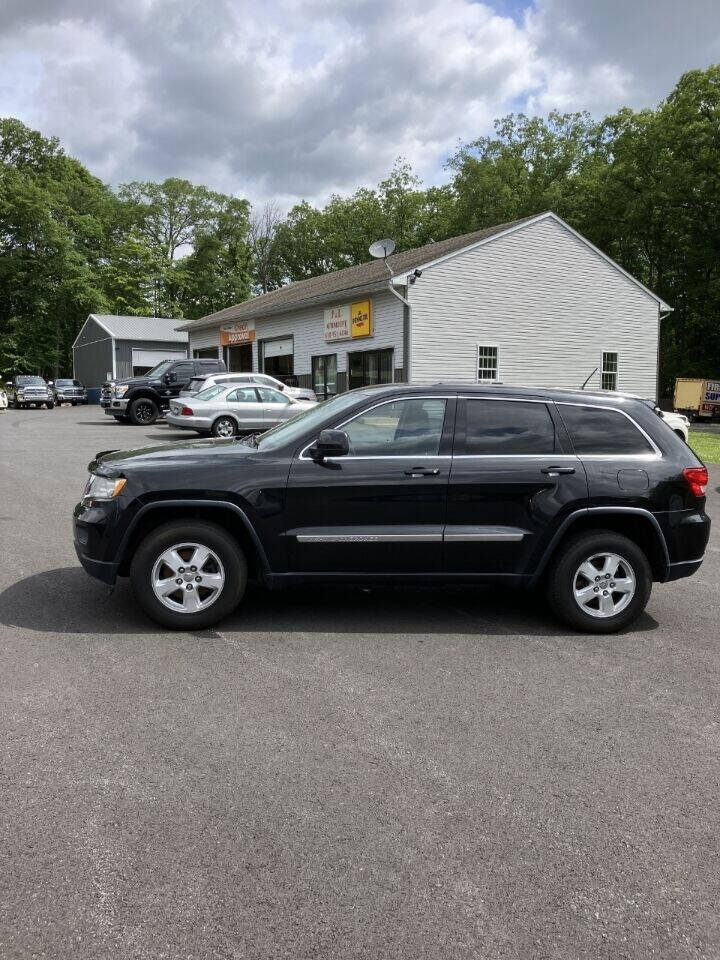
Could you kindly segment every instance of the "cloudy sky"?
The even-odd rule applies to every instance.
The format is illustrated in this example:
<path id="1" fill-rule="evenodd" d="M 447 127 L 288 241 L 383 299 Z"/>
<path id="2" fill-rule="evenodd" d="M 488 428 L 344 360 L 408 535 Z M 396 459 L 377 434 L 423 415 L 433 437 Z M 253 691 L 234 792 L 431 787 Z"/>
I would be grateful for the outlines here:
<path id="1" fill-rule="evenodd" d="M 348 192 L 385 176 L 398 156 L 406 157 L 428 183 L 443 180 L 443 162 L 458 142 L 489 132 L 493 118 L 513 110 L 535 111 L 588 109 L 596 116 L 622 105 L 655 105 L 685 70 L 720 61 L 720 3 L 716 0 L 416 0 L 412 3 L 395 0 L 263 0 L 0 0 L 0 116 L 15 116 L 46 134 L 59 136 L 65 147 L 109 183 L 180 176 L 260 202 L 274 196 L 284 208 L 301 197 L 320 203 L 333 191 Z"/>

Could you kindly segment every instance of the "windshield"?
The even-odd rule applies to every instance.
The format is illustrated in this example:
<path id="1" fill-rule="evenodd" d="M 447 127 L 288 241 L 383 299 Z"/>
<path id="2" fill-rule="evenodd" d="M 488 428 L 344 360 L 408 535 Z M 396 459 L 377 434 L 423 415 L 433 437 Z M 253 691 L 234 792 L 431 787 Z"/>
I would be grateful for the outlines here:
<path id="1" fill-rule="evenodd" d="M 43 378 L 38 376 L 17 376 L 16 381 L 18 386 L 25 386 L 29 385 L 34 386 L 46 386 L 45 382 Z"/>
<path id="2" fill-rule="evenodd" d="M 176 362 L 173 360 L 165 360 L 155 366 L 144 375 L 149 378 L 159 378 Z"/>
<path id="3" fill-rule="evenodd" d="M 55 381 L 56 386 L 67 387 L 79 387 L 83 385 L 78 380 L 64 379 L 59 379 Z"/>
<path id="4" fill-rule="evenodd" d="M 360 398 L 360 391 L 351 391 L 310 407 L 296 416 L 282 423 L 259 436 L 257 444 L 260 450 L 271 451 L 292 442 L 314 428 L 322 426 L 328 418 L 336 414 L 341 414 L 348 408 L 356 404 Z"/>
<path id="5" fill-rule="evenodd" d="M 228 389 L 227 385 L 213 385 L 200 391 L 194 395 L 194 399 L 209 400 L 224 392 Z"/>

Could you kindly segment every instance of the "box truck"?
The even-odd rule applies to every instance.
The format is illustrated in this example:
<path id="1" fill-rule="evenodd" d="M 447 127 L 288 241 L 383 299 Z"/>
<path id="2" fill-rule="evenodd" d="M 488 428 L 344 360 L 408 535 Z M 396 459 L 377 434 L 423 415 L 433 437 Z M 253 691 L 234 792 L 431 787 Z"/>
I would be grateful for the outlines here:
<path id="1" fill-rule="evenodd" d="M 715 417 L 720 417 L 720 380 L 679 378 L 675 381 L 674 400 L 674 409 L 686 415 L 692 419 L 711 419 Z"/>

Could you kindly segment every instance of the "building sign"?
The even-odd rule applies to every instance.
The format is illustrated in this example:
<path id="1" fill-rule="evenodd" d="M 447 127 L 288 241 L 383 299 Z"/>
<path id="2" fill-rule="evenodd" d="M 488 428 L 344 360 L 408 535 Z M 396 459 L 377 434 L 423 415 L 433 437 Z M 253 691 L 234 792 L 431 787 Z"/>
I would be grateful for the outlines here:
<path id="1" fill-rule="evenodd" d="M 324 311 L 324 329 L 326 342 L 330 342 L 369 337 L 373 334 L 372 320 L 372 310 L 370 300 L 364 300 L 356 303 L 329 308 Z"/>
<path id="2" fill-rule="evenodd" d="M 720 401 L 720 382 L 712 381 L 706 381 L 706 391 L 704 397 L 705 401 Z"/>
<path id="3" fill-rule="evenodd" d="M 255 340 L 256 333 L 254 319 L 249 319 L 244 321 L 239 321 L 229 326 L 222 328 L 220 334 L 220 342 L 222 346 L 251 343 Z"/>
<path id="4" fill-rule="evenodd" d="M 372 335 L 372 320 L 371 303 L 369 299 L 351 304 L 351 338 L 358 338 L 368 337 Z"/>

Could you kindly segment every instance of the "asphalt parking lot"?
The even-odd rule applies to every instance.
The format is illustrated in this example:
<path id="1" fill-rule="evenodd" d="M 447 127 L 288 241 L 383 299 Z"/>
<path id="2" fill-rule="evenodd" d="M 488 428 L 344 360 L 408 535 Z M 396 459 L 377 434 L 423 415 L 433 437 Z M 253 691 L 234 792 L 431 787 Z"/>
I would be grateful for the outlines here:
<path id="1" fill-rule="evenodd" d="M 242 608 L 218 629 L 193 635 L 161 632 L 136 609 L 124 581 L 112 592 L 83 573 L 73 552 L 69 517 L 85 481 L 87 463 L 96 451 L 187 438 L 162 424 L 147 429 L 118 425 L 94 406 L 0 414 L 0 731 L 0 955 L 4 958 L 504 958 L 707 958 L 720 956 L 720 467 L 711 468 L 708 512 L 716 519 L 707 560 L 695 578 L 656 588 L 646 613 L 630 634 L 601 638 L 570 634 L 558 628 L 539 598 L 490 589 L 384 590 L 305 588 L 272 594 L 253 588 Z"/>

